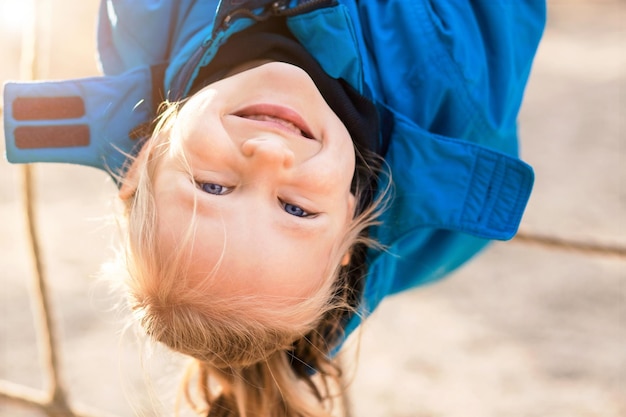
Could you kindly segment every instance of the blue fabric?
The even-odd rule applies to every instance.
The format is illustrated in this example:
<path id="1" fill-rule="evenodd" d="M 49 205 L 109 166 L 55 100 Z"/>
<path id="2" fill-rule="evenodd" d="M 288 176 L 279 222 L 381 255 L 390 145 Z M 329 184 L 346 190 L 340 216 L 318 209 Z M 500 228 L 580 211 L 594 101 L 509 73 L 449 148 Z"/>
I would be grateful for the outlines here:
<path id="1" fill-rule="evenodd" d="M 516 121 L 532 61 L 546 21 L 544 0 L 440 0 L 343 0 L 287 18 L 288 27 L 331 77 L 342 78 L 375 103 L 383 116 L 383 131 L 390 135 L 390 143 L 385 158 L 393 177 L 393 198 L 379 225 L 371 233 L 389 249 L 370 253 L 363 312 L 370 313 L 386 296 L 445 277 L 484 248 L 491 239 L 509 239 L 515 234 L 533 185 L 533 170 L 517 158 L 518 146 Z M 71 82 L 9 85 L 5 91 L 5 123 L 8 158 L 15 162 L 44 161 L 74 162 L 116 170 L 121 168 L 120 150 L 132 154 L 137 144 L 125 134 L 148 119 L 152 99 L 149 66 L 168 62 L 164 88 L 173 98 L 186 95 L 200 66 L 209 62 L 229 36 L 255 23 L 249 18 L 226 18 L 244 2 L 184 0 L 179 2 L 146 0 L 103 0 L 100 15 L 98 45 L 105 77 Z M 16 128 L 25 124 L 68 123 L 72 121 L 25 121 L 12 118 L 11 103 L 17 98 L 55 95 L 81 95 L 89 105 L 88 121 L 92 129 L 92 143 L 86 149 L 19 149 L 14 146 Z M 360 322 L 357 316 L 346 327 L 349 334 Z M 227 25 L 213 24 L 216 16 L 229 21 Z M 290 0 L 292 7 L 306 2 Z M 266 10 L 255 9 L 260 17 Z M 254 1 L 256 5 L 273 2 Z"/>
<path id="2" fill-rule="evenodd" d="M 112 173 L 118 173 L 125 162 L 127 155 L 132 154 L 137 150 L 137 140 L 130 139 L 129 134 L 133 129 L 152 117 L 151 82 L 150 68 L 140 67 L 118 76 L 101 77 L 55 82 L 25 83 L 8 83 L 4 89 L 4 122 L 7 158 L 13 163 L 43 162 L 68 162 L 100 168 Z M 16 145 L 15 136 L 16 130 L 23 127 L 76 125 L 85 124 L 89 126 L 90 134 L 90 142 L 88 146 L 80 147 L 21 149 Z M 16 98 L 67 97 L 82 97 L 85 107 L 85 115 L 80 118 L 53 120 L 16 120 L 13 116 L 13 104 Z"/>

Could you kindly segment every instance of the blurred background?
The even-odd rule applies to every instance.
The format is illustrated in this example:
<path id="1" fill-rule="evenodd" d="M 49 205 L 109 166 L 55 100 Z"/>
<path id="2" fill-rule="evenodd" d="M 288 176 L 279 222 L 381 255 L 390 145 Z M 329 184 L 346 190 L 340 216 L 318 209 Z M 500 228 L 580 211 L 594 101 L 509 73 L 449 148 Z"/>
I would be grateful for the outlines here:
<path id="1" fill-rule="evenodd" d="M 552 249 L 516 241 L 496 244 L 462 270 L 442 282 L 391 298 L 376 312 L 350 346 L 359 353 L 357 362 L 351 362 L 351 394 L 354 416 L 429 417 L 626 417 L 626 259 Z M 548 26 L 534 66 L 520 118 L 523 158 L 536 168 L 536 187 L 522 225 L 524 231 L 568 239 L 626 247 L 626 2 L 615 0 L 549 0 Z M 120 416 L 171 415 L 183 361 L 145 343 L 130 330 L 123 331 L 128 320 L 122 301 L 98 275 L 101 264 L 112 257 L 117 230 L 112 217 L 115 188 L 105 173 L 89 168 L 53 164 L 34 167 L 43 260 L 59 334 L 62 378 L 72 400 Z M 0 379 L 44 391 L 46 377 L 38 360 L 36 333 L 28 295 L 33 275 L 21 198 L 21 170 L 2 159 L 0 163 Z M 49 34 L 41 45 L 52 53 L 40 56 L 40 73 L 51 79 L 97 75 L 95 40 L 96 0 L 54 0 L 49 16 Z M 27 1 L 0 0 L 0 80 L 19 79 L 20 33 L 30 12 Z M 27 408 L 16 408 L 0 401 L 0 416 L 43 416 Z"/>

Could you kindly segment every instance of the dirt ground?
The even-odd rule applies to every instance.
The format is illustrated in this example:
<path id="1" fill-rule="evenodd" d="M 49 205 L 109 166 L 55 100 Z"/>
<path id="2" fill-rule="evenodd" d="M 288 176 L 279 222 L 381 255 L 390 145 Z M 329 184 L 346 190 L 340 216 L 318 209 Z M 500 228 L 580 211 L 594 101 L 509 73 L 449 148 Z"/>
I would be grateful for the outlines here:
<path id="1" fill-rule="evenodd" d="M 351 361 L 353 415 L 362 417 L 626 417 L 626 260 L 530 246 L 515 240 L 495 245 L 455 275 L 439 283 L 388 299 L 351 343 L 350 352 L 359 344 L 358 362 Z M 520 119 L 523 158 L 536 168 L 536 187 L 521 229 L 566 238 L 626 246 L 626 1 L 551 0 L 548 27 L 534 67 Z M 105 174 L 92 169 L 60 165 L 37 165 L 35 169 L 43 257 L 59 332 L 63 378 L 72 399 L 121 417 L 170 415 L 182 361 L 146 344 L 123 326 L 128 320 L 119 298 L 97 275 L 101 264 L 111 257 L 116 228 L 111 216 L 114 187 Z M 32 275 L 20 196 L 20 168 L 0 159 L 0 379 L 42 390 L 46 381 L 38 361 L 35 331 L 28 295 Z M 94 36 L 96 0 L 54 0 L 51 33 L 44 45 L 52 46 L 50 55 L 41 59 L 42 72 L 52 79 L 96 75 Z M 23 1 L 0 0 L 0 81 L 18 77 L 20 23 L 16 13 L 9 15 L 5 6 Z M 13 407 L 0 401 L 0 417 L 41 416 L 30 409 Z"/>

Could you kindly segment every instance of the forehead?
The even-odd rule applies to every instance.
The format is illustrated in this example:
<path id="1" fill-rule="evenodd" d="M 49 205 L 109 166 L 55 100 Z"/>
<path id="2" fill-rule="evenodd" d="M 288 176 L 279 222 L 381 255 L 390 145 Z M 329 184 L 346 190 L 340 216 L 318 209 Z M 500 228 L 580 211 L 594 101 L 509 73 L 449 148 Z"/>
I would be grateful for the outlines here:
<path id="1" fill-rule="evenodd" d="M 252 295 L 298 299 L 309 296 L 323 287 L 327 286 L 332 267 L 333 254 L 336 250 L 336 241 L 342 237 L 323 232 L 317 236 L 292 230 L 264 221 L 248 221 L 232 216 L 216 218 L 199 215 L 192 255 L 195 260 L 191 264 L 193 274 L 199 279 L 211 279 L 219 287 L 219 291 L 231 295 Z"/>

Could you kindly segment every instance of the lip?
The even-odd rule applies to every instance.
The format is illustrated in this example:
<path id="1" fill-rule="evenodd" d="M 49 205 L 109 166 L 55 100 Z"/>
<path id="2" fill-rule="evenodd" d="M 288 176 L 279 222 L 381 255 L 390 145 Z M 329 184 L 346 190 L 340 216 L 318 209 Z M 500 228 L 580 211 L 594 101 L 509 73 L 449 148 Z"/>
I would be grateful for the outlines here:
<path id="1" fill-rule="evenodd" d="M 292 124 L 302 132 L 302 136 L 308 139 L 314 139 L 310 128 L 299 113 L 285 106 L 267 103 L 260 103 L 251 105 L 236 111 L 232 114 L 238 117 L 248 118 L 252 116 L 267 116 L 285 121 Z M 295 133 L 280 123 L 269 120 L 254 120 L 257 122 L 267 124 L 289 132 L 289 133 Z"/>

